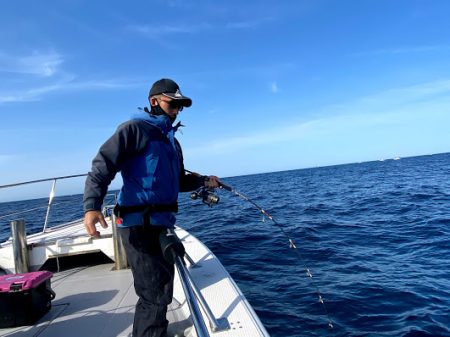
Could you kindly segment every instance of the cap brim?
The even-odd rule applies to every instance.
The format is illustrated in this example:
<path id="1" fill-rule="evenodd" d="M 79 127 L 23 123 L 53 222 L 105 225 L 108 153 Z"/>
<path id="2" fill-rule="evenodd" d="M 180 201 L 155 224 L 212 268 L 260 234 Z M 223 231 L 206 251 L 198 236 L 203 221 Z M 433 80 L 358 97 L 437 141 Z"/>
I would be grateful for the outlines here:
<path id="1" fill-rule="evenodd" d="M 190 107 L 192 104 L 192 100 L 188 97 L 181 95 L 178 93 L 162 93 L 162 95 L 166 96 L 178 101 L 179 102 L 185 107 Z"/>

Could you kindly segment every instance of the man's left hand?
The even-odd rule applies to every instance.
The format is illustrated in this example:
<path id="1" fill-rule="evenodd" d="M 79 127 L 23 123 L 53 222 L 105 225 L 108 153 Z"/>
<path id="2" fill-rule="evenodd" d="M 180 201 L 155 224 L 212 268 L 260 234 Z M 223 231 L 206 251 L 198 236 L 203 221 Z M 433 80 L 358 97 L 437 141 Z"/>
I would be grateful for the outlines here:
<path id="1" fill-rule="evenodd" d="M 220 185 L 220 179 L 216 176 L 208 176 L 206 180 L 205 178 L 205 184 L 204 182 L 205 187 L 210 188 L 218 188 Z"/>

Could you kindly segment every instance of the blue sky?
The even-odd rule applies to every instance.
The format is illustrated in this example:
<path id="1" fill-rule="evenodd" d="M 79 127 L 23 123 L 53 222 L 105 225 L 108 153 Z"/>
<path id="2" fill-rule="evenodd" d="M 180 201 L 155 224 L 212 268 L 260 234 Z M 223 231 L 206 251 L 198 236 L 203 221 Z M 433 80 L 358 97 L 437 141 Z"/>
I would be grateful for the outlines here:
<path id="1" fill-rule="evenodd" d="M 178 137 L 183 146 L 186 168 L 206 174 L 230 176 L 445 152 L 450 151 L 450 42 L 450 2 L 445 0 L 365 1 L 208 1 L 204 0 L 142 1 L 3 1 L 0 16 L 0 185 L 21 181 L 87 172 L 99 147 L 114 131 L 118 125 L 136 114 L 136 108 L 146 106 L 148 90 L 153 82 L 162 77 L 172 78 L 179 83 L 183 93 L 193 99 L 193 106 L 183 111 L 179 118 L 186 126 Z M 70 188 L 75 192 L 82 192 L 83 179 Z M 28 187 L 13 193 L 34 196 Z M 1 191 L 0 200 L 11 197 Z"/>

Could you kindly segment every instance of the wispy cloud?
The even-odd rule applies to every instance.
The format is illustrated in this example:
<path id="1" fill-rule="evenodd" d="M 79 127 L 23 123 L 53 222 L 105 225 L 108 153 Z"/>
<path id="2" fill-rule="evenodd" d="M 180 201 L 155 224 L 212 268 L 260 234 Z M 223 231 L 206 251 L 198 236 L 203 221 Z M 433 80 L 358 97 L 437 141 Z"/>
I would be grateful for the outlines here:
<path id="1" fill-rule="evenodd" d="M 108 79 L 96 79 L 80 80 L 74 75 L 70 74 L 63 70 L 61 66 L 64 61 L 64 57 L 60 54 L 54 51 L 46 52 L 34 52 L 26 56 L 9 55 L 4 52 L 0 51 L 0 72 L 9 73 L 9 76 L 4 76 L 0 89 L 0 104 L 5 103 L 37 101 L 42 99 L 46 95 L 52 93 L 66 91 L 101 90 L 110 90 L 133 87 L 142 84 L 142 81 L 138 80 L 122 78 Z"/>
<path id="2" fill-rule="evenodd" d="M 245 148 L 265 145 L 299 139 L 305 137 L 317 122 L 318 121 L 310 121 L 312 122 L 307 122 L 285 127 L 273 128 L 269 131 L 256 132 L 252 134 L 244 136 L 239 136 L 231 137 L 210 142 L 206 145 L 202 146 L 187 148 L 185 150 L 187 156 L 202 155 L 206 153 L 213 153 L 216 155 L 221 155 L 238 151 L 240 151 Z"/>
<path id="3" fill-rule="evenodd" d="M 142 85 L 142 81 L 130 79 L 107 79 L 103 80 L 98 80 L 76 81 L 68 84 L 66 87 L 67 90 L 83 90 L 100 89 L 98 90 L 105 89 L 119 89 L 135 87 L 141 85 Z"/>
<path id="4" fill-rule="evenodd" d="M 182 24 L 160 25 L 151 24 L 133 25 L 129 25 L 125 28 L 132 32 L 138 33 L 150 38 L 156 39 L 163 36 L 182 34 L 194 34 L 212 30 L 244 30 L 256 28 L 271 21 L 275 21 L 275 18 L 270 17 L 254 20 L 249 20 L 237 21 L 222 23 L 218 22 L 212 23 L 205 22 L 193 24 Z"/>
<path id="5" fill-rule="evenodd" d="M 25 102 L 35 101 L 40 100 L 42 96 L 48 93 L 59 90 L 61 87 L 61 85 L 55 84 L 56 85 L 43 86 L 43 87 L 27 89 L 28 90 L 21 90 L 10 92 L 4 93 L 0 92 L 0 104 L 4 103 Z"/>
<path id="6" fill-rule="evenodd" d="M 55 76 L 64 60 L 62 56 L 54 51 L 46 52 L 35 51 L 30 55 L 23 56 L 9 55 L 1 51 L 0 52 L 0 72 L 4 72 L 36 75 L 46 77 Z"/>
<path id="7" fill-rule="evenodd" d="M 433 52 L 446 51 L 450 51 L 450 46 L 446 45 L 430 45 L 428 46 L 408 46 L 392 48 L 379 49 L 354 53 L 351 55 L 358 57 L 362 56 L 379 55 L 388 55 L 409 54 L 418 53 Z"/>
<path id="8" fill-rule="evenodd" d="M 229 22 L 225 24 L 225 28 L 228 29 L 233 29 L 237 30 L 246 29 L 253 29 L 261 26 L 268 23 L 269 22 L 273 22 L 277 20 L 273 17 L 263 17 L 261 18 L 248 20 L 234 21 Z"/>
<path id="9" fill-rule="evenodd" d="M 270 88 L 272 93 L 277 93 L 279 92 L 279 88 L 277 82 L 274 82 L 270 83 Z"/>
<path id="10" fill-rule="evenodd" d="M 390 89 L 377 94 L 363 97 L 358 101 L 358 104 L 367 106 L 369 104 L 374 107 L 385 106 L 396 106 L 428 99 L 441 95 L 448 97 L 450 93 L 450 80 L 442 80 L 438 81 L 430 82 L 425 83 Z"/>
<path id="11" fill-rule="evenodd" d="M 3 164 L 8 162 L 12 159 L 10 158 L 13 158 L 13 155 L 6 155 L 0 154 L 0 164 Z"/>
<path id="12" fill-rule="evenodd" d="M 10 92 L 0 92 L 0 104 L 5 103 L 39 101 L 46 95 L 51 93 L 73 91 L 98 90 L 111 90 L 135 87 L 143 84 L 141 81 L 128 80 L 124 79 L 91 80 L 83 81 L 77 81 L 72 78 L 56 83 L 33 88 L 23 89 Z"/>
<path id="13" fill-rule="evenodd" d="M 163 35 L 180 34 L 190 34 L 204 31 L 210 29 L 211 25 L 204 23 L 194 25 L 135 25 L 131 25 L 127 27 L 128 30 L 139 33 L 151 38 L 157 38 Z"/>

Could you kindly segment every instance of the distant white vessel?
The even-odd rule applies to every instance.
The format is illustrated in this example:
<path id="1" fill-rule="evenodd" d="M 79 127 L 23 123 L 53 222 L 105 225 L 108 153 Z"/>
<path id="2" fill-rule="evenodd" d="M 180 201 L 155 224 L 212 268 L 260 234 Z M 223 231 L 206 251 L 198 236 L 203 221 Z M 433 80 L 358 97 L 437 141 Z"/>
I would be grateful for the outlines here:
<path id="1" fill-rule="evenodd" d="M 402 158 L 400 157 L 397 157 L 393 158 L 393 160 L 400 160 Z"/>

